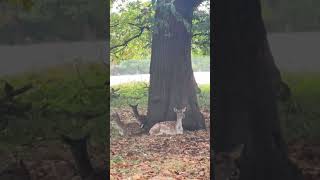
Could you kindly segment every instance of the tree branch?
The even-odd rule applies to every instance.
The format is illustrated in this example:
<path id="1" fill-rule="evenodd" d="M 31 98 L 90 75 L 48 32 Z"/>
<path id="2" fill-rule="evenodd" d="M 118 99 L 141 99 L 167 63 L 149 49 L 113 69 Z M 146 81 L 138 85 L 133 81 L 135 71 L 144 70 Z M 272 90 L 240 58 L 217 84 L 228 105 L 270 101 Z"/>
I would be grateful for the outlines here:
<path id="1" fill-rule="evenodd" d="M 2 103 L 8 100 L 13 98 L 14 97 L 27 91 L 31 89 L 32 88 L 33 88 L 32 84 L 29 84 L 21 88 L 15 90 L 6 96 L 2 98 L 0 98 L 0 103 Z"/>
<path id="2" fill-rule="evenodd" d="M 145 30 L 145 29 L 150 30 L 150 27 L 148 26 L 143 26 L 141 27 L 136 24 L 130 23 L 127 24 L 132 25 L 138 27 L 140 30 L 141 31 L 137 34 L 128 39 L 121 44 L 116 45 L 110 48 L 110 52 L 111 51 L 114 49 L 121 47 L 125 47 L 133 40 L 141 36 Z"/>
<path id="3" fill-rule="evenodd" d="M 192 37 L 199 36 L 209 36 L 209 33 L 196 33 L 192 35 Z"/>

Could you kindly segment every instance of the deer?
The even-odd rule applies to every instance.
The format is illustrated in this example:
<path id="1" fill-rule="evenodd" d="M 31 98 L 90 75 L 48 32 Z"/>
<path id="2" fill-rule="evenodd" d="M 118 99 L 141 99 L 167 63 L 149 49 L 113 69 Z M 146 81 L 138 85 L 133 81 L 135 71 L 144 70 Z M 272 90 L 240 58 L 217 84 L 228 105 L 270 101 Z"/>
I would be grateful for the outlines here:
<path id="1" fill-rule="evenodd" d="M 75 161 L 77 169 L 82 179 L 83 180 L 93 180 L 108 179 L 108 172 L 106 168 L 96 169 L 94 169 L 90 161 L 90 160 L 87 149 L 87 142 L 90 135 L 87 135 L 81 138 L 77 139 L 73 139 L 65 135 L 61 135 L 61 140 L 70 147 L 71 152 Z"/>
<path id="2" fill-rule="evenodd" d="M 120 119 L 120 117 L 118 113 L 117 112 L 112 114 L 111 120 L 114 120 L 117 128 L 121 136 L 125 136 L 138 135 L 142 134 L 144 131 L 139 123 L 134 122 L 130 123 L 123 123 Z"/>
<path id="3" fill-rule="evenodd" d="M 129 105 L 131 108 L 133 112 L 134 116 L 136 119 L 140 124 L 141 128 L 143 128 L 147 121 L 147 116 L 145 115 L 140 115 L 138 109 L 138 104 L 134 105 L 129 104 Z"/>
<path id="4" fill-rule="evenodd" d="M 183 134 L 182 120 L 186 117 L 185 116 L 186 107 L 185 107 L 181 109 L 173 108 L 175 109 L 173 109 L 177 116 L 177 121 L 168 121 L 160 122 L 156 124 L 149 130 L 149 134 L 152 135 L 161 135 L 165 134 L 166 135 L 170 135 Z"/>
<path id="5" fill-rule="evenodd" d="M 240 158 L 242 152 L 244 148 L 244 145 L 242 144 L 235 148 L 230 152 L 221 152 L 216 154 L 215 157 L 215 171 L 214 169 L 215 175 L 215 179 L 218 180 L 235 180 L 239 179 L 240 172 L 239 168 L 239 164 L 238 162 Z"/>

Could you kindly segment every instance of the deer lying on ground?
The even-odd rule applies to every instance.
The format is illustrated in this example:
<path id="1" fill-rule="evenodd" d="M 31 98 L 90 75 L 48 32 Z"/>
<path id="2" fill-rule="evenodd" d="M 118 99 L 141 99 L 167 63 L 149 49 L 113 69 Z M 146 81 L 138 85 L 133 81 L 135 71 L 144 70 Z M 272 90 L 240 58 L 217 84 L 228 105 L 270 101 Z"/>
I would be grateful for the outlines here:
<path id="1" fill-rule="evenodd" d="M 98 170 L 93 168 L 92 164 L 91 164 L 87 149 L 87 141 L 90 135 L 86 135 L 85 137 L 77 139 L 71 139 L 71 138 L 64 135 L 61 136 L 62 141 L 68 145 L 69 145 L 71 152 L 76 163 L 76 166 L 78 171 L 80 175 L 83 180 L 100 180 L 109 178 L 107 172 L 108 174 L 107 168 L 102 168 Z"/>
<path id="2" fill-rule="evenodd" d="M 134 105 L 129 104 L 129 105 L 131 108 L 133 112 L 135 117 L 140 124 L 141 128 L 143 128 L 147 121 L 147 116 L 145 115 L 140 115 L 138 109 L 138 104 Z"/>
<path id="3" fill-rule="evenodd" d="M 116 127 L 118 130 L 121 136 L 125 136 L 138 135 L 143 133 L 144 131 L 139 123 L 134 122 L 125 124 L 120 119 L 120 117 L 118 113 L 113 113 L 111 119 L 115 121 Z"/>
<path id="4" fill-rule="evenodd" d="M 215 179 L 218 180 L 237 180 L 239 177 L 240 173 L 239 166 L 237 163 L 238 159 L 239 160 L 244 147 L 244 145 L 240 145 L 231 152 L 221 152 L 216 155 L 215 162 Z"/>
<path id="5" fill-rule="evenodd" d="M 177 115 L 177 121 L 168 121 L 160 122 L 156 124 L 149 130 L 149 134 L 152 135 L 160 135 L 165 134 L 170 135 L 183 134 L 182 119 L 186 118 L 185 117 L 186 106 L 182 109 L 178 109 L 174 108 L 174 111 Z"/>

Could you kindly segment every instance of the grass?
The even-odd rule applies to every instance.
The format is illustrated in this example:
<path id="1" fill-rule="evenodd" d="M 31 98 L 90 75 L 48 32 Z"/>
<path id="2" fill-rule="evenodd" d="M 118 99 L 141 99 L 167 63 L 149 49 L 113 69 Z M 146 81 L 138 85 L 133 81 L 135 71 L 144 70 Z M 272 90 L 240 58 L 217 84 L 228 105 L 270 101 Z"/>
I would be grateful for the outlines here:
<path id="1" fill-rule="evenodd" d="M 122 61 L 118 64 L 114 64 L 110 67 L 112 76 L 113 75 L 136 74 L 148 74 L 149 72 L 150 63 L 150 59 L 133 59 L 129 60 Z M 208 56 L 192 56 L 191 60 L 192 64 L 192 67 L 195 72 L 210 71 L 210 57 Z"/>
<path id="2" fill-rule="evenodd" d="M 93 141 L 100 144 L 105 142 L 106 134 L 106 119 L 108 107 L 107 98 L 107 91 L 105 86 L 103 85 L 106 80 L 108 73 L 102 64 L 93 64 L 81 63 L 76 67 L 72 64 L 68 64 L 63 66 L 59 66 L 37 72 L 19 74 L 0 78 L 6 80 L 16 88 L 19 88 L 29 83 L 33 84 L 33 88 L 29 91 L 18 96 L 16 100 L 20 102 L 28 103 L 32 103 L 32 110 L 27 113 L 27 117 L 10 119 L 8 128 L 5 133 L 0 133 L 0 150 L 19 144 L 33 142 L 38 139 L 49 139 L 55 138 L 60 134 L 68 134 L 72 136 L 78 136 L 86 133 L 90 133 Z M 102 113 L 102 115 L 89 119 L 83 118 L 80 113 Z M 1 91 L 3 89 L 0 83 L 0 97 L 5 93 Z"/>
<path id="3" fill-rule="evenodd" d="M 300 138 L 313 139 L 320 139 L 320 108 L 319 104 L 320 100 L 320 73 L 284 73 L 283 76 L 284 81 L 287 82 L 292 92 L 292 98 L 295 103 L 301 107 L 301 109 L 297 109 L 297 111 L 290 112 L 288 118 L 284 117 L 284 111 L 283 107 L 281 113 L 282 121 L 285 127 L 284 132 L 287 139 L 296 139 Z"/>
<path id="4" fill-rule="evenodd" d="M 134 83 L 129 83 L 113 86 L 112 87 L 112 88 L 117 89 L 119 89 L 118 94 L 120 94 L 120 97 L 116 99 L 111 99 L 111 108 L 128 108 L 128 103 L 131 104 L 139 104 L 139 107 L 145 108 L 147 107 L 148 95 L 148 90 L 146 87 L 147 83 L 136 82 Z M 201 88 L 201 92 L 202 93 L 198 94 L 198 101 L 201 109 L 203 107 L 210 108 L 210 85 L 199 85 L 200 90 Z"/>
<path id="5" fill-rule="evenodd" d="M 294 97 L 304 108 L 309 110 L 312 111 L 319 112 L 320 110 L 319 104 L 320 98 L 320 73 L 287 73 L 282 76 L 284 76 L 284 80 L 288 83 L 291 88 Z"/>

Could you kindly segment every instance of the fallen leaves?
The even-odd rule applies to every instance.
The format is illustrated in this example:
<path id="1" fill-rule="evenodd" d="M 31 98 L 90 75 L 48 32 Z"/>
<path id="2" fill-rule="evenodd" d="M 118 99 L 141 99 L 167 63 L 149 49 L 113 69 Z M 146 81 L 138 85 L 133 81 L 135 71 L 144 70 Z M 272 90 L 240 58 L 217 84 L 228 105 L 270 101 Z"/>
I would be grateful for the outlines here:
<path id="1" fill-rule="evenodd" d="M 293 161 L 302 171 L 305 177 L 305 180 L 316 180 L 320 179 L 320 141 L 310 142 L 312 141 L 306 141 L 308 142 L 302 141 L 295 141 L 297 142 L 293 142 L 289 143 L 289 151 L 290 157 Z"/>
<path id="2" fill-rule="evenodd" d="M 158 180 L 164 179 L 167 180 L 185 180 L 196 179 L 200 180 L 205 179 L 209 179 L 209 172 L 210 156 L 209 147 L 210 149 L 208 131 L 198 131 L 194 132 L 187 132 L 182 135 L 168 136 L 150 136 L 146 135 L 130 137 L 124 137 L 116 138 L 111 141 L 110 153 L 111 159 L 111 179 L 120 180 L 120 179 L 143 180 L 151 179 Z M 127 115 L 120 115 L 123 117 L 129 117 L 128 111 L 122 111 L 119 113 L 123 113 Z M 116 161 L 118 155 L 122 157 L 124 161 Z M 209 113 L 205 113 L 206 121 L 208 121 Z"/>

